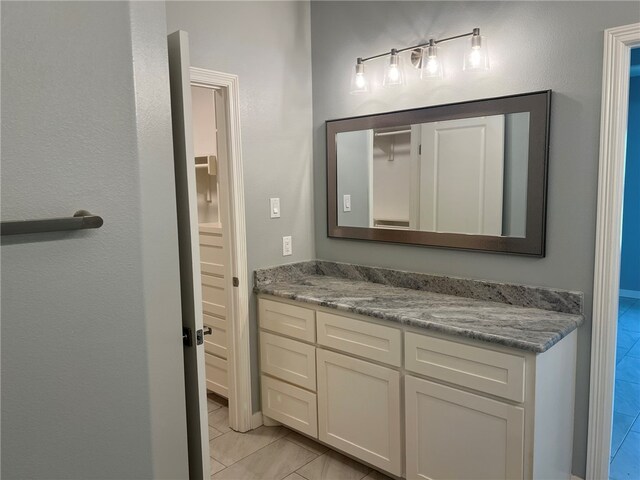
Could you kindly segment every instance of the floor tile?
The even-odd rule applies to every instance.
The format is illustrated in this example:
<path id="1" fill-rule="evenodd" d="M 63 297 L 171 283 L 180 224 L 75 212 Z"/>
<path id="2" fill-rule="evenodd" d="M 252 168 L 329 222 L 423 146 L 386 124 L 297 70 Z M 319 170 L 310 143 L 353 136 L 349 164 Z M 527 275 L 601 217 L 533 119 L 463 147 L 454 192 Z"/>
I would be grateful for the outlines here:
<path id="1" fill-rule="evenodd" d="M 389 477 L 382 473 L 375 470 L 373 470 L 362 480 L 394 480 L 390 477 Z"/>
<path id="2" fill-rule="evenodd" d="M 371 469 L 351 459 L 331 450 L 314 460 L 297 471 L 302 476 L 309 480 L 362 480 L 371 470 Z"/>
<path id="3" fill-rule="evenodd" d="M 616 350 L 616 365 L 618 365 L 626 356 L 628 350 L 617 347 Z"/>
<path id="4" fill-rule="evenodd" d="M 628 350 L 632 348 L 636 344 L 640 338 L 640 332 L 635 332 L 627 330 L 619 329 L 618 331 L 616 345 L 618 348 L 622 348 Z"/>
<path id="5" fill-rule="evenodd" d="M 616 366 L 616 379 L 633 383 L 640 383 L 640 358 L 627 355 Z"/>
<path id="6" fill-rule="evenodd" d="M 321 455 L 329 449 L 325 446 L 316 442 L 309 438 L 295 432 L 291 432 L 285 437 L 287 440 L 292 442 L 309 450 L 313 453 L 317 455 Z"/>
<path id="7" fill-rule="evenodd" d="M 631 428 L 631 431 L 638 432 L 640 432 L 640 415 L 637 416 L 635 421 Z"/>
<path id="8" fill-rule="evenodd" d="M 209 425 L 208 429 L 209 435 L 209 440 L 211 440 L 222 435 L 222 432 L 221 432 L 215 428 L 210 425 Z"/>
<path id="9" fill-rule="evenodd" d="M 288 476 L 284 479 L 282 480 L 305 480 L 304 477 L 301 476 L 295 472 Z"/>
<path id="10" fill-rule="evenodd" d="M 209 412 L 208 417 L 208 424 L 223 433 L 231 431 L 229 427 L 228 412 L 228 407 L 221 407 L 216 410 Z"/>
<path id="11" fill-rule="evenodd" d="M 626 415 L 618 413 L 614 413 L 613 418 L 611 449 L 611 456 L 614 457 L 634 422 L 635 416 Z"/>
<path id="12" fill-rule="evenodd" d="M 619 329 L 626 330 L 633 332 L 640 332 L 640 309 L 631 308 L 619 317 L 618 324 Z"/>
<path id="13" fill-rule="evenodd" d="M 619 299 L 619 303 L 618 314 L 619 316 L 626 312 L 626 311 L 637 303 L 637 299 L 635 299 L 627 297 L 620 297 Z"/>
<path id="14" fill-rule="evenodd" d="M 634 345 L 628 350 L 627 355 L 629 356 L 636 357 L 640 357 L 640 341 L 636 341 Z M 640 372 L 638 372 L 639 377 L 640 376 Z"/>
<path id="15" fill-rule="evenodd" d="M 224 406 L 226 406 L 220 397 L 209 395 L 207 399 L 208 412 L 211 412 L 220 408 Z"/>
<path id="16" fill-rule="evenodd" d="M 254 430 L 244 433 L 230 431 L 210 441 L 210 456 L 227 466 L 229 466 L 284 436 L 289 431 L 282 427 L 268 427 L 262 426 Z"/>
<path id="17" fill-rule="evenodd" d="M 246 457 L 212 477 L 213 479 L 244 480 L 280 480 L 317 457 L 308 450 L 285 439 L 280 439 Z"/>
<path id="18" fill-rule="evenodd" d="M 616 379 L 614 397 L 614 412 L 632 416 L 636 416 L 640 411 L 640 384 L 628 382 Z"/>
<path id="19" fill-rule="evenodd" d="M 210 458 L 210 465 L 211 475 L 213 475 L 216 473 L 221 471 L 226 468 L 225 466 L 216 460 L 212 458 Z"/>
<path id="20" fill-rule="evenodd" d="M 637 480 L 640 476 L 640 455 L 637 454 L 640 450 L 640 432 L 628 432 L 628 434 L 610 466 L 610 480 Z"/>

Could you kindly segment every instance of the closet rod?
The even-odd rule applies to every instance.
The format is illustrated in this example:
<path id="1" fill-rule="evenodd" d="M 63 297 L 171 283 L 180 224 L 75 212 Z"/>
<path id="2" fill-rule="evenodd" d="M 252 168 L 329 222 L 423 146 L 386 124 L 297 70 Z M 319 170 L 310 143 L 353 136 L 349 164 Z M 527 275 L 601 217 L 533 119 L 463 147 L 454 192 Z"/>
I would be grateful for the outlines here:
<path id="1" fill-rule="evenodd" d="M 410 129 L 406 130 L 402 130 L 385 132 L 378 132 L 374 133 L 374 136 L 384 136 L 397 135 L 402 134 L 411 133 Z"/>
<path id="2" fill-rule="evenodd" d="M 71 217 L 54 218 L 34 220 L 8 221 L 0 222 L 0 234 L 3 236 L 10 235 L 25 234 L 88 229 L 99 228 L 103 225 L 103 219 L 99 216 L 93 215 L 87 211 L 83 210 L 79 210 Z"/>

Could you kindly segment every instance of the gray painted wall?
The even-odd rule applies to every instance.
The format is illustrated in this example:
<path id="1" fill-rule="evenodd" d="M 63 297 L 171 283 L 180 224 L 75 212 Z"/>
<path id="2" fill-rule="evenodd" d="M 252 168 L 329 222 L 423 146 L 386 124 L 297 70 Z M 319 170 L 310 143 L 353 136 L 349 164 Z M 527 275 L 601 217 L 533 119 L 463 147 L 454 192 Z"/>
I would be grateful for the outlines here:
<path id="1" fill-rule="evenodd" d="M 2 2 L 2 220 L 67 216 L 81 207 L 103 216 L 105 223 L 100 230 L 15 237 L 3 242 L 1 250 L 2 274 L 1 338 L 2 360 L 2 477 L 7 478 L 187 478 L 187 468 L 177 243 L 164 8 L 162 3 L 92 2 Z"/>
<path id="2" fill-rule="evenodd" d="M 574 440 L 574 473 L 584 478 L 587 434 L 592 290 L 603 32 L 605 28 L 639 21 L 638 3 L 590 2 L 441 2 L 313 2 L 311 8 L 313 67 L 314 188 L 317 257 L 325 259 L 468 277 L 579 290 L 585 292 L 587 321 L 579 330 L 578 368 L 576 386 L 576 418 Z M 326 238 L 325 139 L 323 122 L 328 119 L 532 91 L 553 89 L 548 206 L 547 257 L 542 259 L 332 239 Z M 454 42 L 443 46 L 442 53 L 446 53 L 444 80 L 429 84 L 418 82 L 396 90 L 378 90 L 364 96 L 353 96 L 348 93 L 350 76 L 356 57 L 375 54 L 415 43 L 431 35 L 441 37 L 469 31 L 477 26 L 489 39 L 492 69 L 488 74 L 468 75 L 461 71 L 464 42 Z M 383 63 L 374 66 L 380 72 Z"/>
<path id="3" fill-rule="evenodd" d="M 308 2 L 181 2 L 166 3 L 168 34 L 180 29 L 189 32 L 191 61 L 193 66 L 239 75 L 246 212 L 248 266 L 251 282 L 256 268 L 315 258 L 312 195 L 312 126 L 310 35 L 310 8 Z M 253 410 L 260 410 L 259 395 L 255 296 L 250 298 Z M 269 197 L 279 197 L 281 201 L 281 219 L 269 219 Z M 282 257 L 282 238 L 286 235 L 292 235 L 293 256 Z"/>
<path id="4" fill-rule="evenodd" d="M 369 189 L 370 175 L 374 174 L 370 170 L 372 162 L 373 148 L 372 142 L 373 135 L 370 130 L 343 132 L 336 136 L 337 171 L 338 185 L 337 192 L 338 226 L 368 227 L 370 222 L 369 213 Z M 345 212 L 343 206 L 343 198 L 345 194 L 351 195 L 351 211 Z"/>

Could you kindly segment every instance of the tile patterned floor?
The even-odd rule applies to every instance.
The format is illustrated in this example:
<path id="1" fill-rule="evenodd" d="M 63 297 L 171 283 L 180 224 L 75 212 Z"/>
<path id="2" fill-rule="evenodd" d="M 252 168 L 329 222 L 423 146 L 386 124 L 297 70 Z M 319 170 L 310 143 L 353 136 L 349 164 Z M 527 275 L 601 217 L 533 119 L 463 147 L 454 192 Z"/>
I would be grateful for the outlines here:
<path id="1" fill-rule="evenodd" d="M 211 479 L 244 480 L 391 480 L 391 478 L 332 450 L 308 438 L 282 427 L 262 427 L 243 434 L 230 430 L 228 426 L 228 410 L 224 399 L 210 395 L 208 401 L 210 445 Z"/>
<path id="2" fill-rule="evenodd" d="M 640 479 L 640 299 L 635 299 L 620 297 L 619 308 L 614 407 L 610 472 L 610 480 L 635 480 Z"/>

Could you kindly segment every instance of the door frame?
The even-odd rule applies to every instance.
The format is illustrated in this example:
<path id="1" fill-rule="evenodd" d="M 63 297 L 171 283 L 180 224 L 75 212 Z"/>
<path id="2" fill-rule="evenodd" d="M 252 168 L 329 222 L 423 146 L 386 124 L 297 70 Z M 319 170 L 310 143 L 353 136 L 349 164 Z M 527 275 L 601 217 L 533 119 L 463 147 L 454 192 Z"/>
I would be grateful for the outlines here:
<path id="1" fill-rule="evenodd" d="M 224 90 L 226 95 L 227 139 L 228 152 L 227 161 L 229 203 L 229 254 L 231 261 L 231 276 L 237 278 L 237 285 L 231 288 L 231 303 L 227 317 L 230 327 L 227 331 L 228 345 L 228 357 L 229 427 L 235 431 L 245 432 L 257 426 L 252 419 L 249 320 L 249 298 L 246 241 L 246 230 L 242 150 L 241 146 L 240 125 L 239 80 L 237 75 L 219 72 L 190 66 L 190 84 Z"/>
<path id="2" fill-rule="evenodd" d="M 640 22 L 604 30 L 603 85 L 602 90 L 597 219 L 593 297 L 590 394 L 586 478 L 590 479 L 609 478 L 609 464 L 612 424 L 619 285 L 621 244 L 621 234 L 624 182 L 630 65 L 630 49 L 640 45 Z"/>

